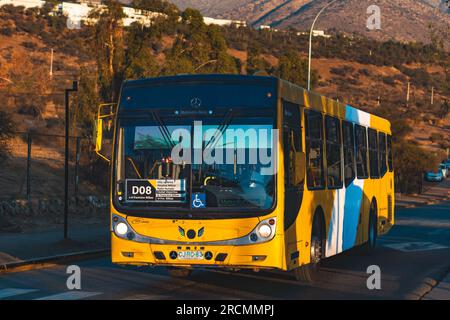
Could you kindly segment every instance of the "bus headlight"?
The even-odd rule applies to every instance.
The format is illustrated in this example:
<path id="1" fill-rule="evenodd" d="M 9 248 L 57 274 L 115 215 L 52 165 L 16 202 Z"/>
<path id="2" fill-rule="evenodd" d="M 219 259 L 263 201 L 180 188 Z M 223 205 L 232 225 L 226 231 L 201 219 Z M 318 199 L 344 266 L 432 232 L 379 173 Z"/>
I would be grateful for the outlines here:
<path id="1" fill-rule="evenodd" d="M 115 227 L 115 230 L 117 234 L 122 235 L 122 236 L 126 234 L 128 230 L 128 226 L 124 223 L 123 222 L 119 222 Z"/>
<path id="2" fill-rule="evenodd" d="M 264 238 L 267 238 L 271 236 L 272 232 L 272 228 L 267 224 L 263 224 L 259 227 L 258 231 L 259 235 Z"/>

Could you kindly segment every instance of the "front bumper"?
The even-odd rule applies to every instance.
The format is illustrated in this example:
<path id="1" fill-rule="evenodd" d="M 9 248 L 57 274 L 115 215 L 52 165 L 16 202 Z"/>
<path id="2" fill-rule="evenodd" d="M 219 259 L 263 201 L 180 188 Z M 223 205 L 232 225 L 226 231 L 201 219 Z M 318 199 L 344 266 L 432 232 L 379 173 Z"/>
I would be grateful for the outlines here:
<path id="1" fill-rule="evenodd" d="M 197 266 L 206 267 L 251 268 L 273 269 L 273 268 L 285 270 L 285 266 L 282 262 L 283 252 L 282 237 L 277 235 L 271 240 L 267 242 L 255 244 L 238 246 L 214 245 L 193 245 L 188 243 L 184 244 L 157 244 L 141 243 L 117 237 L 112 231 L 111 236 L 111 242 L 112 262 L 118 264 L 131 265 L 168 266 L 191 267 Z M 171 258 L 171 252 L 190 251 L 199 251 L 212 253 L 211 259 L 193 260 L 183 260 L 176 258 Z"/>

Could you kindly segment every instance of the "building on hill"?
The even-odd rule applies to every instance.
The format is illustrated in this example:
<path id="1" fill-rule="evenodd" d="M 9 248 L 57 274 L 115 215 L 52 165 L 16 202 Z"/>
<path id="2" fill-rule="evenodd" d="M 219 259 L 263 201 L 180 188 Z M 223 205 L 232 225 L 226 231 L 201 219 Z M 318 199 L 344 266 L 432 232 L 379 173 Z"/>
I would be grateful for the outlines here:
<path id="1" fill-rule="evenodd" d="M 332 36 L 327 34 L 326 34 L 324 30 L 313 30 L 312 35 L 314 37 L 320 37 L 329 38 Z M 296 32 L 297 36 L 304 35 L 308 35 L 311 33 L 307 32 Z"/>
<path id="2" fill-rule="evenodd" d="M 96 23 L 89 16 L 92 10 L 104 7 L 101 3 L 101 0 L 77 0 L 77 3 L 73 2 L 59 2 L 54 10 L 54 14 L 62 14 L 67 16 L 68 20 L 68 25 L 74 26 L 81 25 L 82 21 L 89 24 Z M 123 11 L 126 17 L 123 20 L 124 26 L 130 26 L 132 23 L 137 22 L 143 25 L 149 26 L 155 18 L 167 16 L 164 13 L 154 12 L 123 6 Z M 0 0 L 0 6 L 7 5 L 22 6 L 27 9 L 30 8 L 41 7 L 47 2 L 40 0 Z M 208 25 L 212 24 L 222 26 L 227 26 L 246 27 L 247 23 L 244 21 L 235 20 L 219 19 L 204 17 L 204 22 Z"/>
<path id="3" fill-rule="evenodd" d="M 22 6 L 23 7 L 26 9 L 32 8 L 41 7 L 45 4 L 45 1 L 37 0 L 0 0 L 0 7 L 6 5 L 12 5 L 18 7 Z"/>
<path id="4" fill-rule="evenodd" d="M 102 4 L 102 0 L 76 0 L 75 2 L 83 4 L 84 2 L 85 4 L 97 6 Z"/>
<path id="5" fill-rule="evenodd" d="M 257 28 L 260 30 L 271 30 L 271 26 L 269 25 L 261 25 Z"/>
<path id="6" fill-rule="evenodd" d="M 224 26 L 246 27 L 247 25 L 246 21 L 235 20 L 221 19 L 212 18 L 208 17 L 204 17 L 203 19 L 205 24 L 207 25 L 211 25 L 211 24 L 215 25 Z"/>

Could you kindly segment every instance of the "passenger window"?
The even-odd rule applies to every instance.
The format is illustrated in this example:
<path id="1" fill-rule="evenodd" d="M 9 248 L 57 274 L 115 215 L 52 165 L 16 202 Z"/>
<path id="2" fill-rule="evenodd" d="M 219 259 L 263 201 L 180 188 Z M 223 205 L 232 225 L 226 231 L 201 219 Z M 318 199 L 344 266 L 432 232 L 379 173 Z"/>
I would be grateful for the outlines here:
<path id="1" fill-rule="evenodd" d="M 355 178 L 355 146 L 354 131 L 353 124 L 349 122 L 344 121 L 342 126 L 343 138 L 344 165 L 344 174 L 345 186 L 348 187 Z"/>
<path id="2" fill-rule="evenodd" d="M 386 152 L 386 134 L 382 133 L 379 133 L 379 151 L 380 171 L 380 176 L 383 177 L 387 171 Z"/>
<path id="3" fill-rule="evenodd" d="M 341 149 L 341 138 L 340 123 L 339 119 L 328 116 L 325 117 L 326 141 L 327 172 L 327 184 L 328 188 L 342 188 L 343 185 L 342 180 L 342 172 Z"/>
<path id="4" fill-rule="evenodd" d="M 307 171 L 307 185 L 309 189 L 317 189 L 324 188 L 323 161 L 323 117 L 321 113 L 309 110 L 305 110 L 306 153 Z"/>
<path id="5" fill-rule="evenodd" d="M 390 172 L 394 171 L 393 170 L 393 160 L 392 143 L 392 137 L 391 135 L 387 135 L 387 153 L 388 167 Z"/>
<path id="6" fill-rule="evenodd" d="M 356 147 L 356 161 L 357 173 L 357 177 L 361 179 L 367 179 L 368 177 L 367 151 L 367 139 L 366 128 L 359 125 L 355 125 Z"/>
<path id="7" fill-rule="evenodd" d="M 379 178 L 379 163 L 378 158 L 379 160 L 378 149 L 378 138 L 376 130 L 370 129 L 368 129 L 368 133 L 369 153 L 370 173 L 370 177 L 373 178 Z"/>
<path id="8" fill-rule="evenodd" d="M 284 148 L 285 170 L 285 185 L 287 188 L 298 187 L 303 187 L 303 180 L 295 179 L 296 171 L 300 168 L 296 168 L 296 153 L 301 152 L 302 150 L 302 146 L 301 123 L 300 110 L 299 106 L 288 102 L 283 102 L 284 116 L 284 133 L 283 140 Z"/>

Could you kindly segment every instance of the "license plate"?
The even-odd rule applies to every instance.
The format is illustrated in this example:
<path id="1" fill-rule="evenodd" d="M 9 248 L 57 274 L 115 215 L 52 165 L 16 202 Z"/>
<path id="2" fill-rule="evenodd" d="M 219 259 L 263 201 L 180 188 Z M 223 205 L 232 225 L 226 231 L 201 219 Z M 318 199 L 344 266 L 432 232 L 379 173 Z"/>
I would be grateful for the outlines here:
<path id="1" fill-rule="evenodd" d="M 178 259 L 181 260 L 203 260 L 204 258 L 203 252 L 201 251 L 179 251 L 178 254 Z"/>

